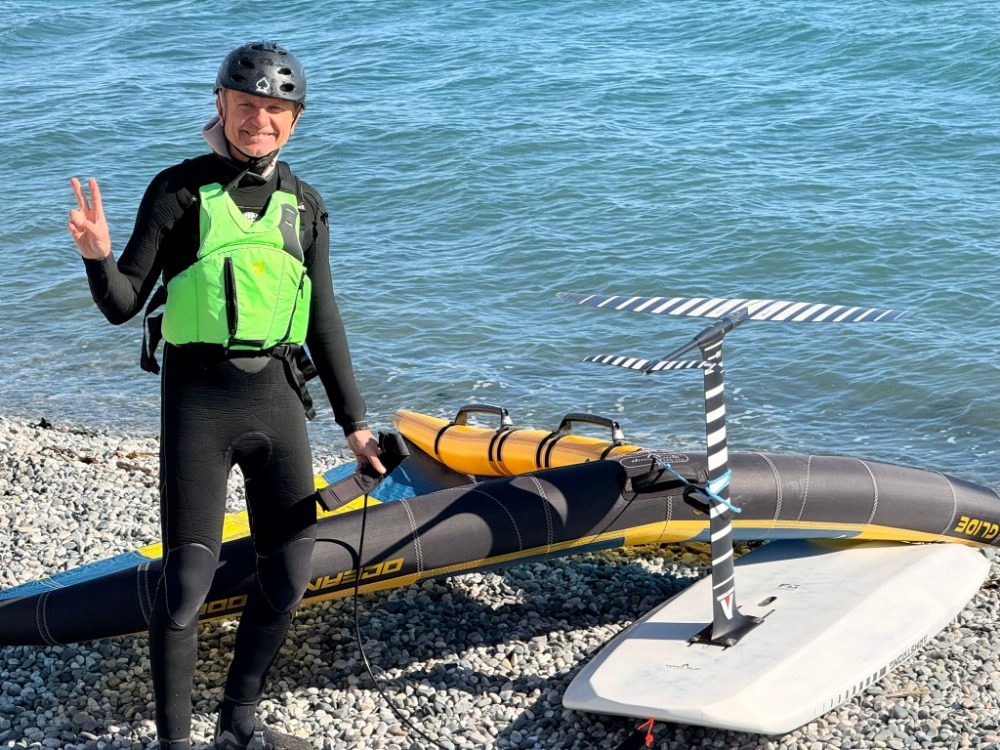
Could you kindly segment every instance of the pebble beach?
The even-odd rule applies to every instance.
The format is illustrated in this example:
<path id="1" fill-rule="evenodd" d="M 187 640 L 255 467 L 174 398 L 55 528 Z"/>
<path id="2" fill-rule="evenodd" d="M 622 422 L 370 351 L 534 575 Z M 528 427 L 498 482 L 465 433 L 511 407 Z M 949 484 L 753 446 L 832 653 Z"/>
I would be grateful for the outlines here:
<path id="1" fill-rule="evenodd" d="M 583 662 L 607 640 L 657 604 L 704 576 L 709 562 L 704 545 L 691 544 L 598 553 L 543 563 L 526 563 L 495 573 L 475 574 L 359 597 L 357 613 L 350 598 L 299 609 L 260 708 L 263 721 L 325 749 L 415 750 L 439 746 L 449 748 L 585 749 L 618 747 L 640 722 L 563 709 L 561 695 Z M 0 589 L 158 542 L 156 436 L 120 435 L 38 418 L 0 417 Z M 807 750 L 881 748 L 1000 748 L 1000 630 L 997 626 L 1000 570 L 995 559 L 989 579 L 957 619 L 889 675 L 837 709 L 787 735 L 771 737 L 658 722 L 651 747 L 669 750 L 712 747 L 721 750 Z M 155 745 L 147 637 L 140 635 L 60 647 L 0 647 L 0 749 L 151 750 Z M 202 624 L 194 693 L 194 741 L 197 748 L 208 748 L 237 623 Z M 317 472 L 344 460 L 340 446 L 314 446 Z M 229 511 L 244 509 L 239 476 L 233 472 Z M 378 684 L 373 685 L 357 642 L 355 617 L 360 625 L 360 641 Z"/>

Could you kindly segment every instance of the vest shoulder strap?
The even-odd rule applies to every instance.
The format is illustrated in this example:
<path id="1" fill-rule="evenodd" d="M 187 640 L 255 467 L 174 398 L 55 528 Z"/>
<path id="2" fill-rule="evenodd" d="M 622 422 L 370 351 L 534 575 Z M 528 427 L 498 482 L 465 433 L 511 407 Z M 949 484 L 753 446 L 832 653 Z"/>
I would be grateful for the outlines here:
<path id="1" fill-rule="evenodd" d="M 290 167 L 287 162 L 279 161 L 277 163 L 278 178 L 277 189 L 284 189 L 295 194 L 298 207 L 301 213 L 305 210 L 303 192 L 300 180 L 293 174 Z"/>
<path id="2" fill-rule="evenodd" d="M 292 172 L 289 163 L 278 160 L 277 165 L 278 177 L 277 188 L 286 190 L 295 194 L 300 218 L 299 239 L 301 247 L 304 251 L 309 233 L 305 222 L 306 208 L 302 183 Z"/>

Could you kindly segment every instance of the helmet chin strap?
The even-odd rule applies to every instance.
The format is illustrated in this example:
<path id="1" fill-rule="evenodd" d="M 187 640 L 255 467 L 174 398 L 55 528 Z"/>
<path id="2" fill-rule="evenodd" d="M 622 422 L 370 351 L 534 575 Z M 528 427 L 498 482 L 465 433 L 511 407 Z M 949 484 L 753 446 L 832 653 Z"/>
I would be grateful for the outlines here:
<path id="1" fill-rule="evenodd" d="M 214 139 L 210 134 L 215 128 L 215 124 L 219 125 L 215 139 L 220 136 L 225 145 L 226 151 L 225 155 L 237 162 L 244 162 L 247 167 L 245 171 L 262 177 L 268 175 L 276 160 L 280 149 L 277 149 L 262 156 L 254 156 L 245 152 L 225 136 L 224 125 L 224 110 L 221 104 L 222 100 L 218 97 L 219 105 L 219 115 L 211 121 L 203 130 L 203 134 L 211 146 Z M 214 150 L 219 151 L 219 141 L 215 140 Z M 233 153 L 238 153 L 243 159 L 233 157 Z"/>
<path id="2" fill-rule="evenodd" d="M 202 135 L 208 145 L 215 154 L 240 169 L 235 178 L 226 187 L 227 192 L 237 184 L 249 173 L 255 174 L 262 179 L 266 179 L 276 162 L 279 151 L 277 150 L 263 156 L 257 157 L 246 154 L 229 142 L 224 133 L 224 127 L 218 117 L 211 119 L 202 129 Z M 243 159 L 232 156 L 234 152 L 239 153 Z"/>
<path id="3" fill-rule="evenodd" d="M 249 154 L 241 150 L 234 144 L 227 139 L 227 145 L 232 151 L 236 151 L 244 157 L 248 172 L 262 176 L 270 170 L 277 158 L 279 150 L 275 150 L 262 156 L 256 157 Z"/>

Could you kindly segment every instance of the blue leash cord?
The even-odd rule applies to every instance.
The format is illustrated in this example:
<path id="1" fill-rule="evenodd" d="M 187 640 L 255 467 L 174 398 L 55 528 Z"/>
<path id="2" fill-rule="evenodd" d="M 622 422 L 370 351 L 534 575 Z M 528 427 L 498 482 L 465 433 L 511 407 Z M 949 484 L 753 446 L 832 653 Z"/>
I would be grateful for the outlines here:
<path id="1" fill-rule="evenodd" d="M 704 497 L 716 500 L 724 505 L 734 513 L 742 513 L 741 509 L 735 506 L 725 499 L 716 494 L 729 485 L 732 473 L 729 469 L 723 474 L 707 484 L 704 488 L 695 485 L 679 474 L 670 464 L 665 462 L 657 455 L 653 454 L 654 459 L 684 484 L 693 487 Z"/>

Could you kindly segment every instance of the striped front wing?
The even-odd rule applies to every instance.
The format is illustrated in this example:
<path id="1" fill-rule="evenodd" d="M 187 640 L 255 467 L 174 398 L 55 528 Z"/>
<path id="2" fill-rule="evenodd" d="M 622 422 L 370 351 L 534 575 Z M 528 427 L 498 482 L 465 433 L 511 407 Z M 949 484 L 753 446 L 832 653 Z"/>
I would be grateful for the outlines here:
<path id="1" fill-rule="evenodd" d="M 617 366 L 624 368 L 642 371 L 647 373 L 671 370 L 699 369 L 713 371 L 720 367 L 719 363 L 700 360 L 655 360 L 613 355 L 593 355 L 586 357 L 581 361 Z"/>
<path id="2" fill-rule="evenodd" d="M 749 320 L 763 320 L 801 322 L 881 322 L 897 320 L 908 316 L 910 312 L 906 310 L 898 310 L 758 299 L 634 297 L 615 295 L 583 294 L 560 292 L 556 295 L 561 299 L 583 305 L 625 311 L 693 317 L 720 318 L 742 307 L 749 308 Z"/>

